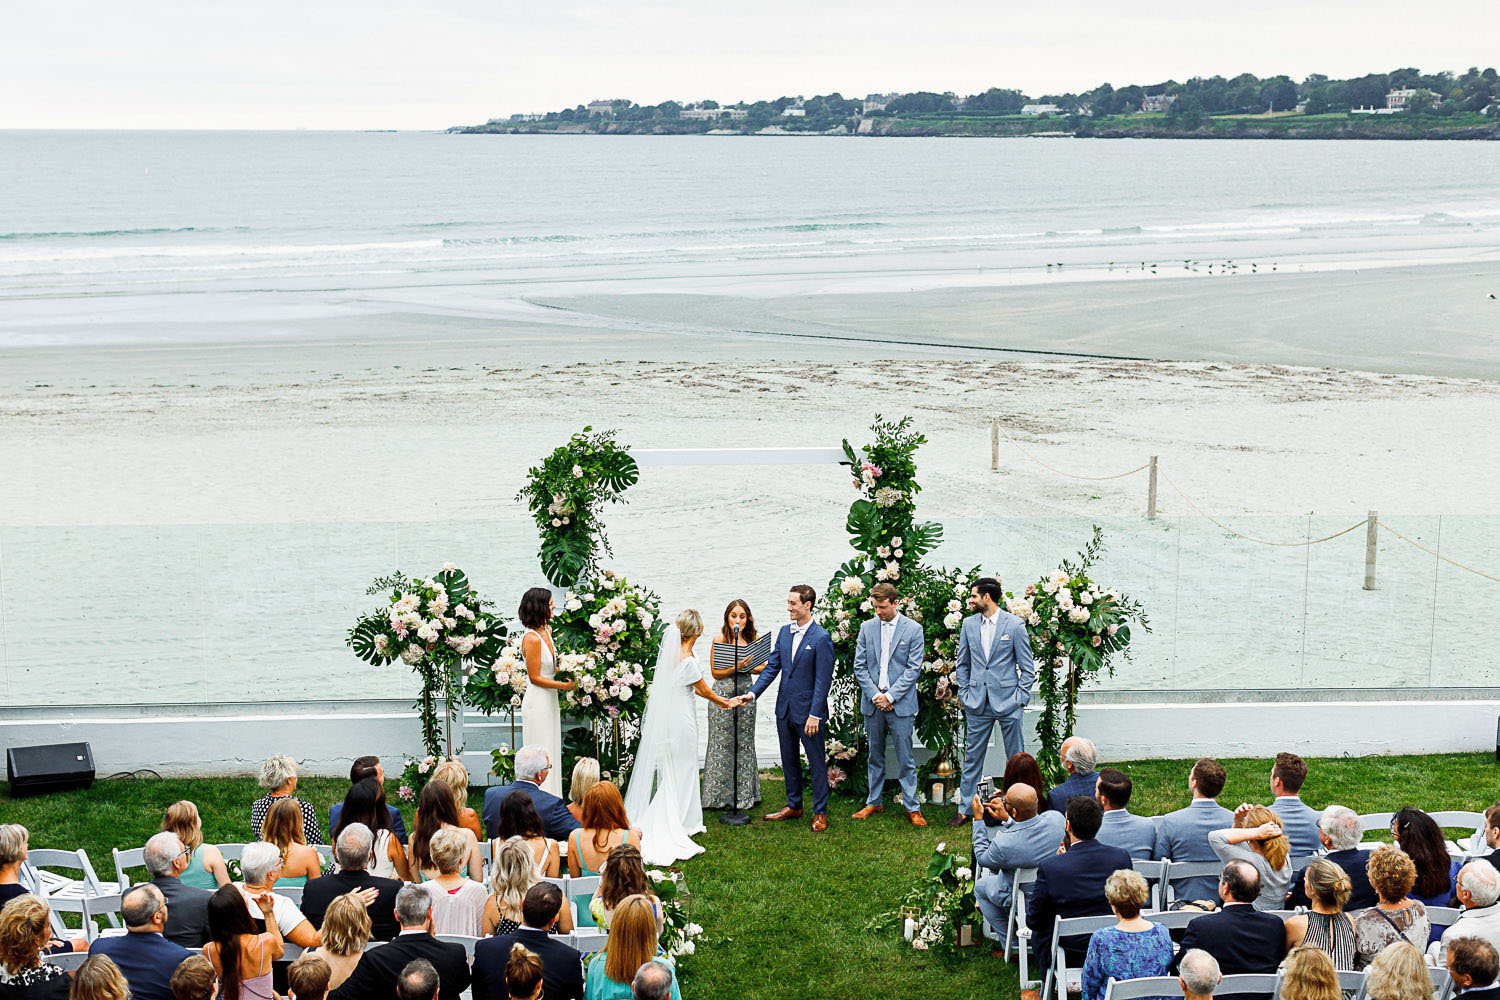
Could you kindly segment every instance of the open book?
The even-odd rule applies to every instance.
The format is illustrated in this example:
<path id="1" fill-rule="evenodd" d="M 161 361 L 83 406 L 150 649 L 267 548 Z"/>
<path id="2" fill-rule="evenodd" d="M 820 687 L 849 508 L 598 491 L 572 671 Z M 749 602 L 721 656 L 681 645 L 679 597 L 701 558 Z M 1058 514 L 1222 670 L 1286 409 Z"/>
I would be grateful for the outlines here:
<path id="1" fill-rule="evenodd" d="M 735 643 L 713 642 L 712 647 L 712 667 L 717 670 L 724 670 L 736 665 L 738 660 L 749 658 L 749 664 L 742 672 L 765 663 L 769 658 L 774 634 L 767 632 L 752 643 L 741 642 L 737 648 Z"/>

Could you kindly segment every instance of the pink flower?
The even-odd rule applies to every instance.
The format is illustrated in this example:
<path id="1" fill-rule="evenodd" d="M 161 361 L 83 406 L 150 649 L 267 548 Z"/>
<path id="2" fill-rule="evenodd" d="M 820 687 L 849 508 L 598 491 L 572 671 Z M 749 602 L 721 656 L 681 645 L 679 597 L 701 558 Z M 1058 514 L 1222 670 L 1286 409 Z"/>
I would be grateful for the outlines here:
<path id="1" fill-rule="evenodd" d="M 832 766 L 827 769 L 826 775 L 828 784 L 830 788 L 837 788 L 847 777 L 847 773 L 841 768 L 837 766 Z"/>
<path id="2" fill-rule="evenodd" d="M 404 784 L 399 787 L 398 792 L 399 797 L 404 801 L 410 802 L 415 799 L 415 794 L 413 790 L 410 786 Z"/>

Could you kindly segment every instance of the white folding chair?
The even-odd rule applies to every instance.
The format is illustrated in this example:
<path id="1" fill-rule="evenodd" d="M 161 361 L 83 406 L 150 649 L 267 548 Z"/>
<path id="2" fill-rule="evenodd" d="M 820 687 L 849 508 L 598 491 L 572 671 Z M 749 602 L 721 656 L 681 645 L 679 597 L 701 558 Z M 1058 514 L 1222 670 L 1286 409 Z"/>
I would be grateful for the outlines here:
<path id="1" fill-rule="evenodd" d="M 1149 910 L 1162 910 L 1163 884 L 1165 880 L 1165 875 L 1169 862 L 1161 860 L 1133 860 L 1132 864 L 1133 870 L 1142 875 L 1151 891 Z"/>
<path id="2" fill-rule="evenodd" d="M 1166 927 L 1170 930 L 1180 930 L 1184 928 L 1193 920 L 1215 911 L 1185 910 L 1154 912 L 1144 912 L 1140 914 L 1141 918 Z"/>
<path id="3" fill-rule="evenodd" d="M 215 845 L 221 853 L 225 861 L 233 860 L 238 861 L 242 859 L 242 853 L 246 844 L 242 843 L 228 843 Z"/>
<path id="4" fill-rule="evenodd" d="M 1081 969 L 1073 970 L 1068 969 L 1063 941 L 1068 938 L 1084 937 L 1099 929 L 1112 926 L 1119 920 L 1112 914 L 1107 916 L 1056 917 L 1051 945 L 1051 960 L 1046 979 L 1039 995 L 1045 999 L 1055 983 L 1057 1000 L 1068 1000 L 1068 991 L 1081 992 Z"/>
<path id="5" fill-rule="evenodd" d="M 1182 862 L 1173 861 L 1167 862 L 1163 878 L 1163 896 L 1161 908 L 1165 909 L 1177 901 L 1177 882 L 1191 878 L 1218 877 L 1222 872 L 1224 862 L 1216 861 Z"/>
<path id="6" fill-rule="evenodd" d="M 1357 998 L 1364 994 L 1366 971 L 1338 970 L 1337 974 L 1341 992 L 1347 995 L 1351 994 Z"/>
<path id="7" fill-rule="evenodd" d="M 1214 991 L 1214 997 L 1238 994 L 1249 994 L 1272 995 L 1276 993 L 1279 987 L 1280 974 L 1275 973 L 1267 974 L 1241 974 L 1224 976 Z"/>
<path id="8" fill-rule="evenodd" d="M 97 917 L 105 917 L 113 928 L 120 928 L 120 921 L 114 916 L 120 912 L 124 893 L 117 892 L 109 895 L 85 895 L 79 900 L 85 934 L 90 942 L 99 936 Z"/>
<path id="9" fill-rule="evenodd" d="M 300 886 L 282 886 L 278 884 L 274 886 L 272 890 L 274 894 L 286 897 L 291 900 L 300 909 L 302 902 L 304 888 Z"/>
<path id="10" fill-rule="evenodd" d="M 1470 832 L 1449 842 L 1450 853 L 1462 856 L 1477 845 L 1486 853 L 1489 849 L 1483 843 L 1483 837 L 1487 824 L 1483 814 L 1471 811 L 1452 810 L 1429 813 L 1430 817 L 1442 828 L 1459 828 Z"/>
<path id="11" fill-rule="evenodd" d="M 575 929 L 568 939 L 569 945 L 584 955 L 603 951 L 607 945 L 608 933 L 602 929 L 592 928 Z"/>
<path id="12" fill-rule="evenodd" d="M 114 847 L 112 851 L 116 877 L 116 883 L 122 893 L 135 883 L 126 873 L 126 868 L 144 868 L 144 848 L 122 850 Z M 146 881 L 150 881 L 149 872 Z"/>
<path id="13" fill-rule="evenodd" d="M 1452 926 L 1459 918 L 1464 911 L 1460 908 L 1440 907 L 1433 906 L 1426 908 L 1428 918 L 1432 926 L 1446 928 Z"/>
<path id="14" fill-rule="evenodd" d="M 1028 974 L 1028 961 L 1030 942 L 1033 935 L 1026 922 L 1026 899 L 1023 888 L 1035 882 L 1037 872 L 1036 868 L 1022 868 L 1014 870 L 1010 905 L 1004 930 L 1003 953 L 1005 960 L 1009 961 L 1013 941 L 1018 945 L 1020 989 L 1029 989 L 1032 984 Z"/>
<path id="15" fill-rule="evenodd" d="M 437 940 L 445 942 L 460 944 L 464 947 L 466 955 L 472 959 L 474 952 L 475 945 L 481 938 L 461 935 L 437 935 Z"/>
<path id="16" fill-rule="evenodd" d="M 575 877 L 568 875 L 563 877 L 563 886 L 564 898 L 570 908 L 574 926 L 577 927 L 579 914 L 575 897 L 595 894 L 603 877 L 596 875 Z"/>
<path id="17" fill-rule="evenodd" d="M 118 894 L 121 888 L 115 883 L 100 881 L 84 850 L 30 849 L 25 867 L 29 867 L 34 887 L 43 894 L 56 915 L 59 911 L 82 913 L 81 900 L 87 896 Z M 45 869 L 58 868 L 78 872 L 81 877 L 73 878 Z M 108 918 L 112 927 L 121 926 L 117 918 L 111 913 Z M 54 928 L 61 928 L 61 918 L 54 920 Z"/>
<path id="18" fill-rule="evenodd" d="M 90 957 L 88 952 L 64 952 L 56 954 L 44 955 L 43 959 L 45 963 L 62 969 L 70 973 L 76 972 L 79 967 Z"/>
<path id="19" fill-rule="evenodd" d="M 1106 986 L 1103 1000 L 1138 1000 L 1142 998 L 1159 996 L 1174 997 L 1184 997 L 1184 991 L 1178 978 L 1173 976 L 1139 978 L 1121 981 L 1110 978 Z"/>
<path id="20" fill-rule="evenodd" d="M 1446 1000 L 1453 995 L 1453 984 L 1448 970 L 1443 967 L 1428 966 L 1428 970 L 1436 996 L 1435 1000 Z"/>
<path id="21" fill-rule="evenodd" d="M 1392 812 L 1362 814 L 1358 815 L 1362 835 L 1374 831 L 1381 831 L 1389 833 L 1396 814 Z"/>

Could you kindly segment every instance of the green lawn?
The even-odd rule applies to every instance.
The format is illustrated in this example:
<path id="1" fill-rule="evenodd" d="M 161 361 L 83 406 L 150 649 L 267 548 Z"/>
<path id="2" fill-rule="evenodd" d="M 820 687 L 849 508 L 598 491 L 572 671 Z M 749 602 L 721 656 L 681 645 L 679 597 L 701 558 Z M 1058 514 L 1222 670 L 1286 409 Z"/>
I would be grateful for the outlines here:
<path id="1" fill-rule="evenodd" d="M 814 836 L 803 822 L 768 824 L 758 820 L 748 828 L 725 827 L 708 813 L 708 831 L 697 839 L 708 851 L 685 865 L 693 896 L 693 918 L 706 928 L 696 954 L 683 962 L 684 993 L 688 1000 L 815 997 L 962 998 L 1017 995 L 1015 969 L 978 947 L 954 963 L 912 951 L 891 932 L 869 931 L 869 922 L 894 909 L 939 841 L 967 842 L 968 829 L 951 830 L 945 823 L 953 809 L 927 809 L 930 828 L 916 831 L 894 810 L 858 824 L 847 817 L 860 803 L 834 797 L 829 832 Z M 22 823 L 31 830 L 33 847 L 86 848 L 101 876 L 109 878 L 111 846 L 139 846 L 158 826 L 164 807 L 182 797 L 196 802 L 204 818 L 207 839 L 216 843 L 247 840 L 249 804 L 262 793 L 250 780 L 163 780 L 103 782 L 88 790 L 14 801 L 0 784 L 0 821 Z M 1311 760 L 1305 799 L 1315 807 L 1337 802 L 1361 812 L 1390 811 L 1408 804 L 1430 809 L 1482 809 L 1500 799 L 1500 766 L 1487 754 Z M 1131 810 L 1155 815 L 1186 805 L 1188 761 L 1146 761 L 1111 765 L 1127 771 L 1137 784 Z M 1220 802 L 1268 801 L 1269 761 L 1223 759 L 1231 778 Z M 298 790 L 324 816 L 346 787 L 345 781 L 309 779 Z M 769 806 L 779 806 L 782 786 L 774 779 L 762 782 Z M 477 809 L 483 794 L 476 789 L 470 801 Z"/>

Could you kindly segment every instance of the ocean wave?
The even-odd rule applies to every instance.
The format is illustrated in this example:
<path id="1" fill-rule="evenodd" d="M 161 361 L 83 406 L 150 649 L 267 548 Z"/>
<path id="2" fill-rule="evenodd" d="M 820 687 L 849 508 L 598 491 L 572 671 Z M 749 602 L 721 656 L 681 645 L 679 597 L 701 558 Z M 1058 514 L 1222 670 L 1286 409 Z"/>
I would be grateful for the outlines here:
<path id="1" fill-rule="evenodd" d="M 214 228 L 202 229 L 195 227 L 149 227 L 124 229 L 84 231 L 25 231 L 0 233 L 0 240 L 59 239 L 93 238 L 202 232 L 209 233 L 222 231 Z"/>

